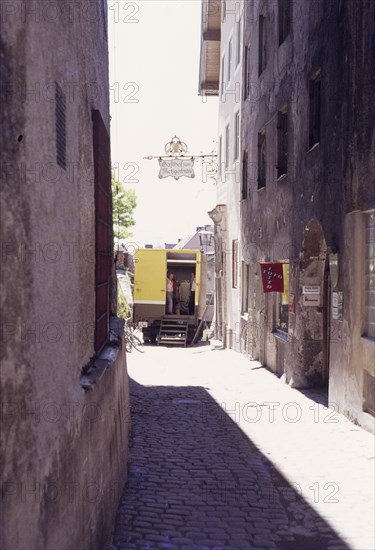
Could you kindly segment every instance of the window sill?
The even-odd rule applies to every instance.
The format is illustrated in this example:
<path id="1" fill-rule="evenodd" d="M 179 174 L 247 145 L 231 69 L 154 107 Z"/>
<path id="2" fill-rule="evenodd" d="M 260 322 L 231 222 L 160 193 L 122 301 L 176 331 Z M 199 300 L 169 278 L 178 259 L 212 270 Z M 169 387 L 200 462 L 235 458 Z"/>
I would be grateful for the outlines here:
<path id="1" fill-rule="evenodd" d="M 375 345 L 375 339 L 371 337 L 366 335 L 367 334 L 363 334 L 362 336 L 361 334 L 361 339 L 366 340 L 364 341 L 369 342 L 374 345 Z"/>
<path id="2" fill-rule="evenodd" d="M 241 319 L 244 321 L 248 322 L 248 313 L 242 313 L 241 315 Z"/>
<path id="3" fill-rule="evenodd" d="M 283 181 L 287 179 L 287 173 L 283 173 L 285 174 L 281 174 L 277 179 L 277 183 L 281 183 Z"/>
<path id="4" fill-rule="evenodd" d="M 86 391 L 92 391 L 107 369 L 113 365 L 117 358 L 119 350 L 121 347 L 124 330 L 125 320 L 117 317 L 111 317 L 110 322 L 110 328 L 108 340 L 101 352 L 86 372 L 80 377 L 80 386 Z"/>
<path id="5" fill-rule="evenodd" d="M 287 342 L 288 340 L 288 333 L 285 332 L 277 329 L 272 332 L 272 335 L 278 339 L 283 342 Z"/>

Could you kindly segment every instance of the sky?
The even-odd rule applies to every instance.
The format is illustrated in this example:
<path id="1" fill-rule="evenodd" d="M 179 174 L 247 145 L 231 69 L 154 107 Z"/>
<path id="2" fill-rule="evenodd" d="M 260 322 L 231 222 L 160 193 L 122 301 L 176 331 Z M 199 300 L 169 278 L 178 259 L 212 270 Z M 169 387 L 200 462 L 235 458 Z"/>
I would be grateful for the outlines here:
<path id="1" fill-rule="evenodd" d="M 214 179 L 205 176 L 206 170 L 198 160 L 195 164 L 195 178 L 183 178 L 176 180 L 170 177 L 160 180 L 158 159 L 144 160 L 144 156 L 156 156 L 164 154 L 164 147 L 175 135 L 187 144 L 189 154 L 211 153 L 217 147 L 218 97 L 204 98 L 198 95 L 201 23 L 201 0 L 138 0 L 134 2 L 122 1 L 108 3 L 110 74 L 111 144 L 112 165 L 117 179 L 127 188 L 135 189 L 138 199 L 132 237 L 127 239 L 142 247 L 147 243 L 162 246 L 166 243 L 177 243 L 178 239 L 195 233 L 196 227 L 212 223 L 206 212 L 215 207 L 216 188 Z"/>

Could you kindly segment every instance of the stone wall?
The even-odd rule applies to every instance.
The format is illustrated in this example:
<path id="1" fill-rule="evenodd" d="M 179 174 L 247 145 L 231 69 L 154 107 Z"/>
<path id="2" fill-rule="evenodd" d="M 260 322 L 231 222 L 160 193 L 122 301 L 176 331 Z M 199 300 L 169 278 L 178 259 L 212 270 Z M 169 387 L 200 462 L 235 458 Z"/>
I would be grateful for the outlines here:
<path id="1" fill-rule="evenodd" d="M 287 382 L 298 387 L 322 385 L 329 379 L 329 399 L 339 410 L 369 429 L 374 429 L 370 417 L 362 412 L 364 370 L 373 374 L 375 351 L 374 342 L 363 338 L 363 227 L 359 228 L 364 212 L 374 208 L 374 158 L 372 153 L 375 139 L 374 120 L 370 105 L 375 93 L 373 27 L 375 4 L 369 0 L 363 2 L 318 0 L 313 2 L 295 0 L 292 4 L 290 33 L 280 46 L 278 38 L 278 2 L 266 1 L 249 5 L 244 30 L 244 46 L 250 46 L 250 74 L 251 92 L 243 106 L 243 149 L 249 152 L 249 198 L 241 204 L 242 234 L 243 246 L 250 251 L 250 282 L 248 340 L 254 355 L 279 374 L 285 373 Z M 281 338 L 275 329 L 276 296 L 263 296 L 259 280 L 258 261 L 286 261 L 290 261 L 290 292 L 295 298 L 294 306 L 289 309 L 289 331 Z M 319 143 L 311 147 L 309 143 L 309 81 L 320 72 L 321 83 L 321 127 Z M 277 113 L 285 106 L 288 110 L 288 175 L 277 179 Z M 336 290 L 344 291 L 344 319 L 336 324 L 331 318 L 332 285 L 330 281 L 329 262 L 331 256 L 338 248 L 340 278 Z M 258 132 L 266 131 L 266 187 L 257 189 L 258 156 L 257 144 Z M 258 74 L 258 43 L 259 19 L 262 14 L 265 19 L 267 63 L 262 75 Z M 304 306 L 302 292 L 305 284 L 319 284 L 321 291 L 321 305 L 314 308 Z M 315 231 L 317 250 L 309 251 L 304 247 L 308 230 Z M 357 210 L 361 219 L 353 229 L 353 218 Z"/>
<path id="2" fill-rule="evenodd" d="M 118 494 L 114 487 L 124 482 L 126 475 L 129 408 L 125 357 L 121 348 L 112 354 L 112 368 L 106 369 L 91 395 L 80 386 L 81 375 L 94 358 L 95 282 L 94 176 L 92 110 L 99 110 L 109 133 L 108 49 L 105 20 L 105 2 L 93 2 L 55 3 L 29 2 L 1 3 L 2 29 L 0 51 L 2 81 L 0 90 L 1 210 L 1 385 L 5 429 L 1 433 L 1 470 L 3 485 L 1 547 L 20 550 L 32 548 L 103 548 L 104 541 L 109 540 Z M 56 159 L 56 82 L 65 96 L 66 126 L 66 168 L 61 168 Z M 112 314 L 115 301 L 112 295 Z"/>

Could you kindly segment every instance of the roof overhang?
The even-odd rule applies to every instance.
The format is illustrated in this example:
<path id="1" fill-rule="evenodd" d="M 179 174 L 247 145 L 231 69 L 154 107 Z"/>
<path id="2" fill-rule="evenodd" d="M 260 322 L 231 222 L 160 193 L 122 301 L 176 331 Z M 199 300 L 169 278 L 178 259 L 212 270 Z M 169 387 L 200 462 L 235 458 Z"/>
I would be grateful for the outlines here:
<path id="1" fill-rule="evenodd" d="M 220 73 L 220 51 L 221 29 L 221 0 L 202 0 L 201 40 L 200 59 L 199 84 L 199 95 L 219 95 Z"/>

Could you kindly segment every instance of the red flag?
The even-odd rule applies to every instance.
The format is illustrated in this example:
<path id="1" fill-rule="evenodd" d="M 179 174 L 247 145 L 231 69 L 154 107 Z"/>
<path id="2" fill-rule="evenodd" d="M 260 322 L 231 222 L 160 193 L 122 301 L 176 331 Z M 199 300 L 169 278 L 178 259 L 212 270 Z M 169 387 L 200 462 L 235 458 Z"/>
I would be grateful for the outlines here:
<path id="1" fill-rule="evenodd" d="M 284 292 L 283 267 L 283 263 L 260 263 L 264 293 L 273 292 Z"/>

